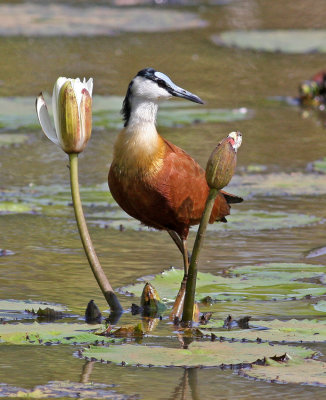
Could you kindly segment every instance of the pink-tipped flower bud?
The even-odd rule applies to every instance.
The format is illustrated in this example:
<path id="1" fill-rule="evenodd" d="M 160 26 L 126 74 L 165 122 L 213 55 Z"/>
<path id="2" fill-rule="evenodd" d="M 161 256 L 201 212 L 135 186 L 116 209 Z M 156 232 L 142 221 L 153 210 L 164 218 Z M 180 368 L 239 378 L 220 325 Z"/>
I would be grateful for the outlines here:
<path id="1" fill-rule="evenodd" d="M 242 141 L 242 134 L 238 131 L 236 132 L 232 132 L 224 139 L 219 143 L 212 153 L 207 163 L 206 170 L 206 179 L 208 184 L 210 188 L 214 188 L 220 191 L 223 187 L 227 186 L 235 172 L 237 157 L 237 150 L 240 146 Z"/>

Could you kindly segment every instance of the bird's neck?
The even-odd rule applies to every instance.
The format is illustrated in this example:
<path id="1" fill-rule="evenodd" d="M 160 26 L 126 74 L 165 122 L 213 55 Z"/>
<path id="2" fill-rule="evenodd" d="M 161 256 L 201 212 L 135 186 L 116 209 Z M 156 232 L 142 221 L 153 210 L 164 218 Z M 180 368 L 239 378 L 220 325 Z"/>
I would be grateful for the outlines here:
<path id="1" fill-rule="evenodd" d="M 157 132 L 155 124 L 158 107 L 158 104 L 150 101 L 137 101 L 137 99 L 132 99 L 131 106 L 130 116 L 125 127 L 120 133 L 115 144 L 114 153 L 114 162 L 121 173 L 129 175 L 149 175 L 157 172 L 161 167 L 165 147 L 163 140 Z"/>
<path id="2" fill-rule="evenodd" d="M 130 100 L 130 108 L 131 106 L 129 121 L 128 119 L 127 125 L 128 127 L 146 124 L 147 125 L 153 125 L 155 128 L 156 119 L 158 108 L 158 103 L 148 100 L 141 99 L 137 97 L 135 97 Z"/>

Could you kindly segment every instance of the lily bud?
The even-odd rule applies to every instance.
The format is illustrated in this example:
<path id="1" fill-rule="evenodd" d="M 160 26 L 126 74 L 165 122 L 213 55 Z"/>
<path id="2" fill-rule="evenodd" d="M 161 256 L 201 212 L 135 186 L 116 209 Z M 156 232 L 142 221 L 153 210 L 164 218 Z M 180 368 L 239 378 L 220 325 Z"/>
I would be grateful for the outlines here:
<path id="1" fill-rule="evenodd" d="M 228 185 L 235 171 L 237 155 L 237 150 L 240 146 L 242 141 L 242 134 L 239 132 L 231 132 L 228 136 L 219 143 L 212 153 L 207 163 L 206 170 L 206 179 L 208 184 L 210 188 L 214 188 L 220 190 L 224 187 Z"/>
<path id="2" fill-rule="evenodd" d="M 39 121 L 43 131 L 48 138 L 54 143 L 58 145 L 68 154 L 82 152 L 91 136 L 92 122 L 92 97 L 93 81 L 91 77 L 86 83 L 86 79 L 82 83 L 79 78 L 75 79 L 69 79 L 61 77 L 56 81 L 53 91 L 52 102 L 55 130 L 52 126 L 46 104 L 44 99 L 42 93 L 36 98 L 36 109 Z"/>
<path id="3" fill-rule="evenodd" d="M 154 316 L 159 312 L 164 311 L 165 307 L 164 303 L 162 303 L 161 299 L 156 289 L 148 282 L 147 282 L 144 287 L 141 297 L 140 303 L 143 308 L 143 315 L 146 316 Z"/>

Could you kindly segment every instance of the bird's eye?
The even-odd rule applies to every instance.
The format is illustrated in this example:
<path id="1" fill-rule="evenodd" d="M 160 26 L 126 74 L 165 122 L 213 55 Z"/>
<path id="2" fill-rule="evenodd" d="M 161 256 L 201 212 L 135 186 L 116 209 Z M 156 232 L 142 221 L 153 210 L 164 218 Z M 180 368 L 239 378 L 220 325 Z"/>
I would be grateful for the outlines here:
<path id="1" fill-rule="evenodd" d="M 156 81 L 159 87 L 166 88 L 166 86 L 167 86 L 165 81 L 161 79 L 157 79 Z"/>

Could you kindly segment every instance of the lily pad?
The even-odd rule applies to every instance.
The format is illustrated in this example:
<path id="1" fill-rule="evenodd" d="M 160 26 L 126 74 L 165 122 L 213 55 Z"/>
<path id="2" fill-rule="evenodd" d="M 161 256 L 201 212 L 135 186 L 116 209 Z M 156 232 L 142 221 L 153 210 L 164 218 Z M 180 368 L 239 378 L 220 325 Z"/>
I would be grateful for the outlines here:
<path id="1" fill-rule="evenodd" d="M 245 168 L 248 173 L 259 173 L 263 172 L 267 170 L 267 166 L 266 165 L 254 164 L 250 164 Z"/>
<path id="2" fill-rule="evenodd" d="M 5 213 L 32 212 L 37 211 L 46 215 L 65 216 L 70 212 L 67 206 L 72 204 L 70 187 L 66 185 L 50 185 L 48 186 L 34 186 L 3 192 L 2 197 L 4 201 L 0 202 L 0 214 Z M 137 231 L 144 230 L 153 230 L 143 225 L 138 221 L 132 218 L 119 208 L 109 191 L 108 184 L 104 184 L 80 188 L 81 196 L 88 222 L 102 227 L 120 230 L 124 229 Z M 208 227 L 208 232 L 235 230 L 244 231 L 275 229 L 279 229 L 304 226 L 320 221 L 320 218 L 314 216 L 302 214 L 281 212 L 273 212 L 258 210 L 246 210 L 242 211 L 234 209 L 226 224 L 210 224 Z M 196 231 L 198 227 L 193 227 L 192 230 Z"/>
<path id="3" fill-rule="evenodd" d="M 268 30 L 246 31 L 237 30 L 239 31 L 226 31 L 212 37 L 213 42 L 218 45 L 222 45 L 244 49 L 249 49 L 261 51 L 274 52 L 295 53 L 299 54 L 312 53 L 326 53 L 326 30 Z"/>
<path id="4" fill-rule="evenodd" d="M 15 133 L 7 134 L 2 133 L 1 135 L 0 133 L 0 148 L 3 147 L 7 147 L 13 145 L 20 145 L 26 143 L 30 140 L 30 136 L 26 134 L 19 133 Z M 1 121 L 1 117 L 0 115 L 0 119 Z M 1 103 L 1 98 L 0 101 Z"/>
<path id="5" fill-rule="evenodd" d="M 320 301 L 316 304 L 314 305 L 314 309 L 321 312 L 326 312 L 326 302 L 325 300 L 321 300 L 323 301 Z"/>
<path id="6" fill-rule="evenodd" d="M 151 32 L 170 31 L 199 28 L 208 24 L 193 13 L 166 9 L 152 8 L 114 8 L 97 5 L 90 7 L 74 7 L 62 4 L 38 4 L 28 3 L 14 5 L 6 4 L 0 4 L 0 35 L 7 36 L 17 35 L 30 36 L 80 36 L 84 35 L 89 36 L 99 35 L 104 36 L 116 34 L 118 32 Z M 16 24 L 19 19 L 19 26 Z M 84 25 L 87 20 L 87 27 Z M 151 21 L 150 25 L 147 21 Z"/>
<path id="7" fill-rule="evenodd" d="M 234 209 L 230 217 L 228 217 L 228 224 L 219 224 L 217 223 L 208 225 L 207 231 L 234 230 L 242 231 L 249 230 L 260 230 L 277 229 L 298 227 L 308 225 L 320 221 L 320 218 L 314 216 L 302 214 L 282 212 L 272 212 L 255 210 L 241 211 Z M 198 227 L 192 227 L 192 231 L 197 231 Z"/>
<path id="8" fill-rule="evenodd" d="M 31 324 L 25 324 L 21 323 L 17 324 L 6 324 L 0 325 L 0 340 L 3 342 L 24 345 L 39 345 L 43 344 L 47 345 L 56 344 L 76 344 L 102 342 L 113 342 L 120 339 L 114 339 L 103 336 L 95 335 L 94 330 L 104 327 L 101 325 L 95 325 L 79 324 L 75 323 L 71 324 L 65 323 L 54 323 L 40 324 L 35 322 Z"/>
<path id="9" fill-rule="evenodd" d="M 61 185 L 52 185 L 48 186 L 33 186 L 30 191 L 31 197 L 27 199 L 37 205 L 44 206 L 52 205 L 50 206 L 66 206 L 73 203 L 72 202 L 70 187 Z M 80 190 L 83 205 L 87 207 L 102 206 L 107 206 L 111 203 L 115 203 L 109 191 L 107 184 L 89 186 L 87 187 L 81 185 Z"/>
<path id="10" fill-rule="evenodd" d="M 67 206 L 72 205 L 72 201 L 70 187 L 66 185 L 51 185 L 47 186 L 33 186 L 14 189 L 3 191 L 1 195 L 3 201 L 0 201 L 0 214 L 24 212 L 40 212 L 46 215 L 67 215 L 68 210 Z M 111 204 L 116 204 L 113 199 L 109 191 L 107 184 L 85 187 L 80 187 L 80 191 L 83 204 L 87 208 L 86 214 L 95 212 L 93 207 L 107 207 Z"/>
<path id="11" fill-rule="evenodd" d="M 301 342 L 326 342 L 326 321 L 310 320 L 297 320 L 293 319 L 286 321 L 277 320 L 267 321 L 254 321 L 249 323 L 251 329 L 233 330 L 221 329 L 221 321 L 210 321 L 204 328 L 212 331 L 217 337 L 222 336 L 226 338 L 240 340 L 244 339 L 250 341 L 257 341 L 257 339 L 270 342 L 286 342 L 290 343 Z M 214 330 L 214 327 L 219 328 L 218 330 Z"/>
<path id="12" fill-rule="evenodd" d="M 61 305 L 42 302 L 38 302 L 18 300 L 0 300 L 0 320 L 4 321 L 11 320 L 19 320 L 23 319 L 36 318 L 37 316 L 35 313 L 39 310 L 45 310 L 46 308 L 50 308 L 56 312 L 62 312 L 67 311 L 65 307 Z"/>
<path id="13" fill-rule="evenodd" d="M 198 123 L 231 122 L 250 118 L 253 112 L 245 108 L 233 109 L 214 109 L 192 108 L 190 102 L 179 101 L 171 103 L 166 102 L 161 105 L 158 115 L 158 125 L 168 127 L 174 126 L 175 127 Z M 35 112 L 35 98 L 31 97 L 0 97 L 0 129 L 13 130 L 22 128 L 39 132 L 40 128 Z M 123 125 L 122 117 L 120 113 L 124 97 L 114 96 L 93 96 L 93 103 L 92 107 L 93 117 L 93 126 L 102 129 L 121 129 Z M 15 143 L 19 144 L 24 143 L 28 140 L 29 136 L 25 134 L 0 134 L 0 146 Z M 51 99 L 46 95 L 48 105 L 51 106 Z"/>
<path id="14" fill-rule="evenodd" d="M 68 398 L 97 399 L 120 400 L 127 400 L 131 398 L 130 396 L 119 394 L 114 390 L 110 389 L 115 385 L 110 385 L 95 383 L 78 383 L 66 381 L 52 381 L 45 385 L 39 385 L 32 389 L 19 388 L 3 384 L 0 385 L 0 397 L 29 398 Z M 134 395 L 131 399 L 135 399 Z"/>
<path id="15" fill-rule="evenodd" d="M 228 122 L 237 121 L 245 119 L 253 115 L 245 108 L 235 109 L 231 110 L 225 109 L 180 109 L 174 108 L 176 109 L 167 110 L 163 109 L 159 111 L 158 116 L 158 125 L 163 126 L 171 127 L 172 126 L 181 126 L 188 125 L 196 123 L 205 123 Z"/>
<path id="16" fill-rule="evenodd" d="M 320 247 L 316 247 L 310 250 L 305 252 L 305 254 L 304 254 L 306 258 L 312 258 L 322 256 L 326 254 L 326 246 L 318 246 Z"/>
<path id="17" fill-rule="evenodd" d="M 184 105 L 184 102 L 175 102 L 173 108 L 166 103 L 161 104 L 158 114 L 158 125 L 166 127 L 179 127 L 199 123 L 205 123 L 228 122 L 237 121 L 247 119 L 252 116 L 252 112 L 246 108 L 234 109 L 207 109 L 189 108 L 189 104 Z M 119 113 L 123 99 L 121 98 L 118 110 L 105 108 L 105 110 L 94 112 L 94 126 L 108 128 L 113 128 L 117 129 L 122 127 L 121 115 Z"/>
<path id="18" fill-rule="evenodd" d="M 306 359 L 299 365 L 291 362 L 287 363 L 274 362 L 270 362 L 268 366 L 258 366 L 254 365 L 251 369 L 242 370 L 238 373 L 243 376 L 275 383 L 288 383 L 310 385 L 326 386 L 326 376 L 325 372 L 326 368 L 326 363 L 311 359 Z"/>
<path id="19" fill-rule="evenodd" d="M 5 202 L 0 202 L 0 215 L 7 214 L 29 213 L 32 213 L 36 211 L 36 210 L 35 206 L 24 203 L 8 202 L 3 201 Z"/>
<path id="20" fill-rule="evenodd" d="M 311 169 L 316 172 L 326 174 L 326 156 L 325 158 L 318 160 L 315 161 L 309 164 L 309 170 Z"/>
<path id="21" fill-rule="evenodd" d="M 215 275 L 199 272 L 197 278 L 196 299 L 199 300 L 209 295 L 214 301 L 219 300 L 230 300 L 249 299 L 272 300 L 292 298 L 294 297 L 298 299 L 303 298 L 307 295 L 322 295 L 326 293 L 326 288 L 323 282 L 326 277 L 326 266 L 300 263 L 270 263 L 250 266 L 233 268 L 223 275 Z M 173 301 L 179 288 L 183 275 L 183 271 L 178 269 L 172 268 L 153 277 L 146 276 L 139 279 L 141 283 L 120 288 L 120 292 L 127 294 L 133 294 L 140 298 L 143 288 L 144 282 L 150 282 L 156 289 L 164 301 Z"/>
<path id="22" fill-rule="evenodd" d="M 274 212 L 255 210 L 250 210 L 240 211 L 233 208 L 231 215 L 227 218 L 228 224 L 217 223 L 208 225 L 207 232 L 232 231 L 251 231 L 285 229 L 309 225 L 320 221 L 322 219 L 315 216 L 295 213 L 278 212 Z M 132 218 L 127 214 L 119 209 L 112 209 L 109 211 L 105 211 L 89 214 L 90 219 L 89 222 L 99 225 L 101 227 L 123 230 L 132 230 L 139 231 L 143 230 L 152 231 L 156 231 L 143 225 L 139 221 Z M 190 229 L 196 233 L 199 226 L 194 226 Z"/>
<path id="23" fill-rule="evenodd" d="M 324 175 L 312 174 L 306 174 L 298 172 L 289 174 L 285 173 L 259 174 L 251 175 L 234 176 L 232 180 L 232 184 L 229 189 L 232 193 L 244 196 L 252 195 L 257 196 L 297 196 L 320 195 L 326 195 L 326 181 Z"/>
<path id="24" fill-rule="evenodd" d="M 289 318 L 307 318 L 323 316 L 326 311 L 326 303 L 324 310 L 315 308 L 316 304 L 312 304 L 317 301 L 313 298 L 308 299 L 303 298 L 299 300 L 288 300 L 290 299 L 276 301 L 260 300 L 244 300 L 216 302 L 212 300 L 210 304 L 205 307 L 205 303 L 200 302 L 199 306 L 201 310 L 207 309 L 208 311 L 213 313 L 215 318 L 224 318 L 229 315 L 236 319 L 247 315 L 250 316 L 255 316 L 255 318 L 270 318 L 270 316 L 275 316 L 288 319 Z"/>
<path id="25" fill-rule="evenodd" d="M 181 366 L 193 367 L 200 366 L 212 367 L 224 364 L 231 365 L 236 365 L 244 363 L 250 364 L 262 359 L 287 353 L 298 362 L 302 362 L 304 358 L 312 357 L 314 353 L 312 350 L 299 347 L 281 346 L 270 346 L 266 343 L 258 344 L 254 343 L 224 342 L 204 342 L 192 342 L 187 349 L 140 345 L 135 345 L 127 344 L 119 346 L 112 345 L 108 347 L 92 346 L 88 349 L 83 350 L 82 355 L 88 359 L 102 360 L 125 365 L 157 366 L 158 367 L 168 366 L 172 367 Z"/>

